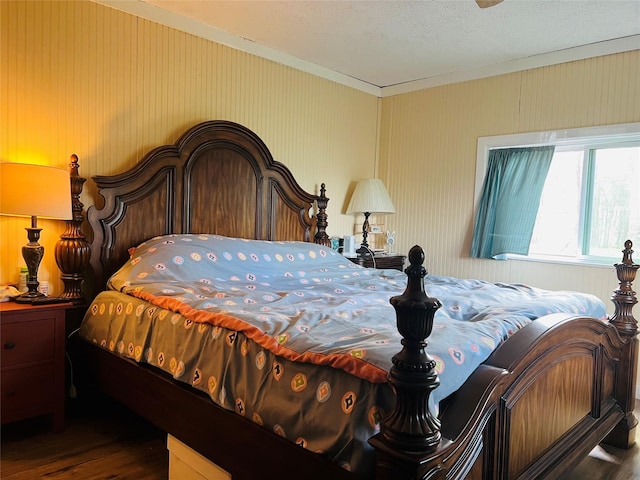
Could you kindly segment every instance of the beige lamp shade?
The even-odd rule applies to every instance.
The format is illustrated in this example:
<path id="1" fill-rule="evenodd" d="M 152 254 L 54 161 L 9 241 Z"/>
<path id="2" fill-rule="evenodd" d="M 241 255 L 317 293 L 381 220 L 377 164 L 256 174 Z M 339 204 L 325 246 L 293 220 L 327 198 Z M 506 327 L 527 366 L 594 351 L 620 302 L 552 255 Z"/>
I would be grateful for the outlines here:
<path id="1" fill-rule="evenodd" d="M 72 219 L 70 176 L 67 170 L 47 166 L 15 163 L 0 163 L 0 214 L 5 215 L 23 216 L 67 220 Z"/>
<path id="2" fill-rule="evenodd" d="M 390 214 L 395 213 L 395 208 L 383 183 L 380 179 L 372 179 L 361 179 L 357 184 L 348 206 L 346 214 L 352 214 L 365 213 Z"/>

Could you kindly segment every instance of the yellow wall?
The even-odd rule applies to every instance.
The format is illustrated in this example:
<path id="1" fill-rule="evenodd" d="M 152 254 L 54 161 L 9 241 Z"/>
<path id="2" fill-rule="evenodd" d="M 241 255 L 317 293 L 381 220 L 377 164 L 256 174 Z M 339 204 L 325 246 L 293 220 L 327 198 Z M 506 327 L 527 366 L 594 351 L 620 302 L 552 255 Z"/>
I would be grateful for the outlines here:
<path id="1" fill-rule="evenodd" d="M 91 2 L 0 1 L 0 161 L 39 162 L 66 169 L 71 153 L 79 155 L 81 176 L 118 173 L 132 166 L 152 147 L 173 142 L 189 127 L 204 120 L 223 119 L 239 122 L 256 132 L 266 143 L 275 158 L 289 166 L 305 191 L 316 192 L 323 181 L 328 187 L 330 234 L 341 235 L 352 232 L 354 217 L 340 214 L 354 181 L 374 174 L 379 100 L 374 96 Z M 19 266 L 23 264 L 20 249 L 27 241 L 24 229 L 29 220 L 0 217 L 0 283 L 17 282 Z M 40 243 L 46 247 L 40 278 L 50 280 L 54 295 L 63 289 L 53 255 L 55 242 L 64 229 L 64 222 L 40 221 L 43 231 Z M 89 179 L 82 197 L 85 207 L 96 203 L 97 191 Z M 25 178 L 25 196 L 29 184 Z"/>
<path id="2" fill-rule="evenodd" d="M 397 231 L 398 251 L 405 251 L 416 243 L 422 245 L 426 252 L 429 272 L 437 274 L 526 283 L 552 289 L 569 289 L 595 293 L 607 302 L 617 282 L 613 268 L 564 266 L 528 262 L 469 259 L 474 211 L 474 191 L 477 137 L 636 122 L 640 122 L 640 50 L 625 53 L 595 58 L 429 89 L 383 99 L 381 120 L 380 175 L 387 185 L 398 213 L 387 218 L 387 224 Z M 635 239 L 636 251 L 640 251 L 640 239 Z"/>
<path id="3" fill-rule="evenodd" d="M 71 153 L 79 154 L 81 176 L 118 173 L 135 164 L 151 147 L 172 142 L 191 125 L 204 120 L 227 119 L 246 125 L 263 139 L 276 159 L 288 165 L 306 190 L 316 191 L 321 181 L 328 185 L 330 235 L 351 234 L 354 218 L 341 214 L 356 179 L 379 174 L 389 190 L 398 212 L 381 220 L 397 232 L 397 251 L 405 252 L 416 243 L 425 247 L 429 271 L 440 274 L 529 283 L 548 288 L 570 288 L 594 293 L 607 300 L 617 282 L 611 269 L 469 259 L 468 254 L 471 236 L 477 137 L 640 121 L 640 50 L 424 90 L 382 99 L 92 2 L 32 2 L 0 1 L 0 161 L 39 161 L 65 168 Z M 17 281 L 21 246 L 26 243 L 27 219 L 0 218 L 0 282 Z M 63 228 L 62 222 L 40 221 L 46 254 L 41 271 L 48 276 L 55 294 L 62 288 L 52 249 Z M 82 199 L 86 207 L 96 202 L 97 192 L 88 180 Z"/>

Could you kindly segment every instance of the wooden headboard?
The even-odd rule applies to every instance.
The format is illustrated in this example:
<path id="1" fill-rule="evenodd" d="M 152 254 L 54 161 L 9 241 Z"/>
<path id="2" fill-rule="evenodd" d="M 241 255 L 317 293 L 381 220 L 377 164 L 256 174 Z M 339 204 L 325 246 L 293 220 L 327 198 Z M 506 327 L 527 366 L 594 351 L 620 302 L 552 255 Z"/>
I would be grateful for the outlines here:
<path id="1" fill-rule="evenodd" d="M 217 120 L 195 125 L 182 135 L 175 145 L 166 145 L 153 149 L 133 169 L 117 175 L 93 177 L 104 200 L 104 207 L 90 207 L 86 215 L 93 232 L 91 260 L 97 289 L 101 290 L 109 276 L 127 260 L 128 249 L 154 236 L 176 233 L 214 233 L 226 236 L 268 240 L 301 240 L 328 245 L 325 188 L 321 184 L 320 195 L 313 195 L 303 190 L 286 167 L 273 159 L 267 147 L 255 133 L 237 123 Z M 309 212 L 315 208 L 315 216 Z"/>

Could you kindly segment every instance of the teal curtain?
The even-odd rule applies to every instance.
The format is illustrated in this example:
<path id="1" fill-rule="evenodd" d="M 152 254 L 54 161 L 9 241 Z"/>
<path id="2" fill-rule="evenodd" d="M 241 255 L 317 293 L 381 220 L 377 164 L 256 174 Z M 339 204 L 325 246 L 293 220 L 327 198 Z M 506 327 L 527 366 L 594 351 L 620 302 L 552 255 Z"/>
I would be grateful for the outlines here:
<path id="1" fill-rule="evenodd" d="M 554 146 L 496 149 L 489 151 L 488 165 L 474 228 L 471 251 L 471 257 L 484 258 L 504 259 L 507 253 L 528 255 L 530 243 L 541 195 L 554 151 Z"/>

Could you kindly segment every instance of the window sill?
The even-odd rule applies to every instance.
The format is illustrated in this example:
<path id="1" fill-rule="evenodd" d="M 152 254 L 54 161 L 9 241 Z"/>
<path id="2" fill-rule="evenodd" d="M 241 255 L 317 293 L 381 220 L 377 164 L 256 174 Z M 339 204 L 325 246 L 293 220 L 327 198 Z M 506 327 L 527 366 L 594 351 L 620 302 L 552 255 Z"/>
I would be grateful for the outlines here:
<path id="1" fill-rule="evenodd" d="M 563 264 L 568 265 L 607 268 L 611 268 L 616 263 L 620 263 L 622 256 L 617 260 L 612 258 L 598 257 L 573 257 L 544 255 L 529 255 L 507 254 L 506 258 L 510 260 L 517 260 L 521 261 L 542 263 Z"/>

